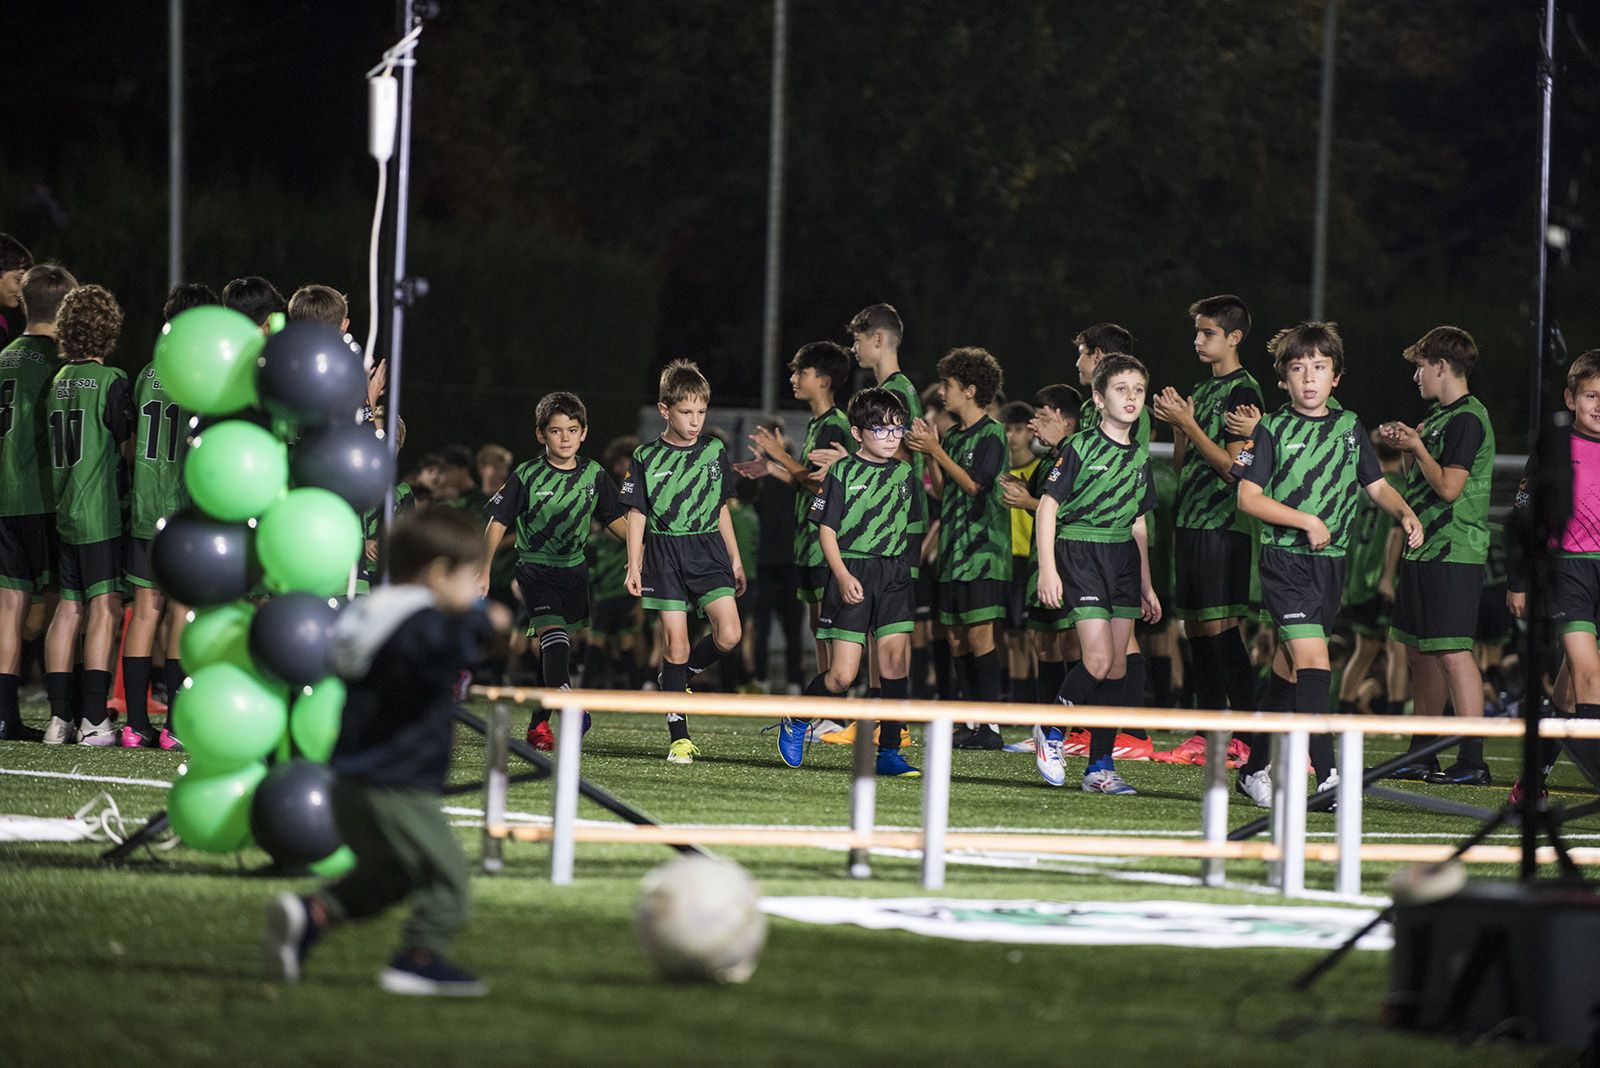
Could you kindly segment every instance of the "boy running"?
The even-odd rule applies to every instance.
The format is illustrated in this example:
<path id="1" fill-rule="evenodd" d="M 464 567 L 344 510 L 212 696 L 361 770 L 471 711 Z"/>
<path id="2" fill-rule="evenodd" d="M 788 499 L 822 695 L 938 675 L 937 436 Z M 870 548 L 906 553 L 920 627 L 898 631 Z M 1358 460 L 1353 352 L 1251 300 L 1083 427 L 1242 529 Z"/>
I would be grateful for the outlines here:
<path id="1" fill-rule="evenodd" d="M 843 696 L 856 676 L 869 634 L 876 639 L 883 698 L 903 701 L 908 695 L 909 648 L 914 612 L 911 575 L 904 548 L 913 514 L 913 473 L 911 465 L 896 457 L 906 429 L 906 413 L 900 397 L 884 388 L 868 388 L 849 402 L 851 434 L 858 446 L 857 455 L 840 459 L 830 465 L 821 490 L 808 506 L 809 522 L 816 525 L 829 574 L 821 609 L 821 636 L 833 644 L 827 667 L 804 690 L 807 696 Z M 902 723 L 880 723 L 876 774 L 889 777 L 915 777 L 921 774 L 900 755 Z M 808 721 L 792 717 L 780 723 L 779 750 L 782 761 L 792 768 L 802 765 Z"/>
<path id="2" fill-rule="evenodd" d="M 627 592 L 643 598 L 644 608 L 659 611 L 665 647 L 660 682 L 662 693 L 687 693 L 689 680 L 740 644 L 741 624 L 734 598 L 745 590 L 745 578 L 727 502 L 735 493 L 728 452 L 719 439 L 703 432 L 711 388 L 694 362 L 676 359 L 661 372 L 657 408 L 667 426 L 661 437 L 636 448 L 619 494 L 627 509 Z M 699 751 L 689 737 L 686 718 L 676 713 L 667 716 L 670 739 L 668 763 L 690 765 Z M 687 612 L 691 604 L 708 618 L 712 631 L 690 650 Z"/>
<path id="3" fill-rule="evenodd" d="M 545 453 L 519 466 L 486 506 L 485 559 L 491 561 L 508 530 L 515 530 L 516 580 L 528 616 L 527 633 L 539 641 L 543 683 L 551 689 L 570 689 L 570 634 L 589 625 L 589 585 L 585 554 L 592 518 L 621 538 L 626 537 L 625 510 L 610 476 L 596 461 L 577 455 L 588 429 L 586 407 L 571 392 L 554 392 L 540 399 L 535 412 L 536 436 Z M 547 709 L 534 709 L 526 738 L 538 750 L 550 751 L 554 743 Z M 488 594 L 491 573 L 486 569 L 480 579 L 480 596 Z"/>

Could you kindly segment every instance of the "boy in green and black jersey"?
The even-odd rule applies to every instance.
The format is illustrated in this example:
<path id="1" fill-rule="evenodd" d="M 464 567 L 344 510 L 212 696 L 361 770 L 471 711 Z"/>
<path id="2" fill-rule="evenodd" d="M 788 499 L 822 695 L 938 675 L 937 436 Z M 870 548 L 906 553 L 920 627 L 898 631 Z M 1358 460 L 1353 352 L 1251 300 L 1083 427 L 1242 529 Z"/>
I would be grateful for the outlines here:
<path id="1" fill-rule="evenodd" d="M 1000 696 L 1000 662 L 996 651 L 995 622 L 1004 617 L 1011 569 L 1010 518 L 1000 481 L 1009 455 L 1003 426 L 984 412 L 1002 383 L 1002 370 L 993 356 L 981 348 L 957 348 L 941 359 L 937 367 L 945 407 L 956 423 L 941 439 L 925 419 L 914 420 L 905 438 L 909 447 L 933 461 L 933 486 L 940 500 L 938 618 L 948 629 L 951 654 L 963 676 L 962 688 L 969 700 L 996 701 Z M 982 748 L 1000 748 L 1000 736 L 992 727 L 982 726 L 976 732 L 990 741 Z"/>
<path id="2" fill-rule="evenodd" d="M 96 285 L 75 287 L 61 303 L 57 336 L 65 362 L 56 375 L 46 408 L 60 553 L 58 579 L 62 596 L 46 636 L 46 687 L 53 715 L 44 740 L 50 744 L 116 745 L 118 739 L 107 714 L 115 630 L 122 606 L 122 576 L 125 527 L 121 499 L 126 486 L 125 462 L 130 450 L 134 422 L 131 390 L 125 372 L 103 364 L 115 347 L 123 320 L 122 310 L 110 292 Z M 71 708 L 73 655 L 80 626 L 84 627 L 82 700 L 79 709 Z"/>
<path id="3" fill-rule="evenodd" d="M 1066 678 L 1056 699 L 1064 704 L 1131 705 L 1126 683 L 1127 653 L 1135 619 L 1158 622 L 1162 609 L 1152 589 L 1144 526 L 1157 501 L 1147 452 L 1132 435 L 1143 411 L 1148 375 L 1142 363 L 1130 356 L 1115 353 L 1098 362 L 1093 381 L 1093 398 L 1100 416 L 1095 426 L 1081 431 L 1062 444 L 1045 480 L 1045 497 L 1034 519 L 1039 565 L 1038 597 L 1045 607 L 1064 607 L 1078 632 L 1082 659 Z M 1136 791 L 1116 773 L 1113 756 L 1117 732 L 1109 727 L 1090 730 L 1087 768 L 1082 783 L 1083 791 L 1128 796 Z M 1057 728 L 1034 727 L 1036 767 L 1047 784 L 1060 787 L 1066 781 L 1062 732 Z"/>
<path id="4" fill-rule="evenodd" d="M 1358 497 L 1356 516 L 1353 520 L 1342 609 L 1355 637 L 1355 646 L 1341 676 L 1337 705 L 1341 713 L 1357 712 L 1359 691 L 1378 655 L 1388 642 L 1391 656 L 1403 657 L 1388 640 L 1390 613 L 1393 607 L 1394 580 L 1398 554 L 1389 552 L 1394 519 L 1367 496 Z M 1403 496 L 1404 478 L 1400 471 L 1400 454 L 1384 440 L 1381 431 L 1373 431 L 1372 440 L 1385 480 Z M 1394 684 L 1405 671 L 1402 659 L 1397 673 L 1395 664 L 1390 663 L 1388 699 L 1404 705 L 1404 696 Z"/>
<path id="5" fill-rule="evenodd" d="M 1239 350 L 1251 326 L 1248 310 L 1239 297 L 1221 294 L 1192 304 L 1188 312 L 1195 326 L 1195 354 L 1210 371 L 1186 399 L 1170 386 L 1151 400 L 1156 418 L 1175 428 L 1174 463 L 1180 476 L 1174 520 L 1175 587 L 1173 612 L 1184 623 L 1193 658 L 1194 688 L 1200 708 L 1250 709 L 1254 703 L 1254 675 L 1240 626 L 1249 611 L 1254 548 L 1252 544 L 1253 524 L 1238 512 L 1231 470 L 1249 438 L 1226 430 L 1226 414 L 1244 406 L 1259 408 L 1263 402 L 1259 384 L 1241 364 Z M 1193 762 L 1204 761 L 1204 738 L 1197 734 L 1175 751 Z"/>
<path id="6" fill-rule="evenodd" d="M 1240 510 L 1261 522 L 1259 569 L 1262 600 L 1282 639 L 1274 663 L 1265 704 L 1269 710 L 1327 713 L 1331 676 L 1327 639 L 1339 610 L 1347 552 L 1358 486 L 1399 522 L 1412 549 L 1422 544 L 1423 530 L 1408 504 L 1385 482 L 1366 430 L 1352 412 L 1332 409 L 1328 400 L 1344 369 L 1343 343 L 1333 323 L 1309 322 L 1279 332 L 1269 344 L 1277 374 L 1286 387 L 1290 403 L 1262 418 L 1233 467 Z M 1256 745 L 1239 773 L 1238 789 L 1264 808 L 1271 803 L 1267 745 Z M 1319 734 L 1311 739 L 1311 758 L 1319 791 L 1338 783 L 1331 737 Z"/>
<path id="7" fill-rule="evenodd" d="M 828 667 L 814 678 L 804 692 L 810 696 L 842 696 L 854 681 L 869 636 L 876 639 L 883 698 L 900 701 L 908 697 L 909 646 L 914 614 L 911 574 L 904 550 L 915 515 L 912 466 L 895 457 L 907 427 L 904 405 L 896 394 L 878 387 L 858 393 L 849 406 L 850 429 L 860 451 L 831 464 L 821 489 L 808 506 L 808 522 L 816 526 L 830 574 L 821 607 L 821 635 L 833 643 Z M 914 777 L 920 774 L 899 752 L 902 723 L 886 721 L 880 725 L 877 774 L 894 777 Z M 801 719 L 785 719 L 780 726 L 779 754 L 790 767 L 801 766 L 808 723 Z"/>
<path id="8" fill-rule="evenodd" d="M 20 297 L 26 322 L 23 332 L 0 351 L 0 740 L 41 740 L 43 733 L 21 722 L 18 692 L 22 673 L 22 637 L 33 596 L 54 581 L 57 548 L 46 406 L 60 362 L 57 355 L 56 324 L 59 306 L 77 282 L 69 272 L 55 265 L 29 268 L 20 278 Z"/>
<path id="9" fill-rule="evenodd" d="M 570 688 L 570 633 L 588 626 L 590 600 L 585 552 L 593 519 L 625 538 L 624 508 L 610 476 L 596 461 L 577 455 L 587 435 L 587 412 L 580 398 L 569 392 L 554 392 L 540 399 L 535 411 L 536 435 L 545 452 L 515 468 L 503 487 L 487 502 L 485 561 L 491 561 L 508 530 L 514 531 L 517 560 L 515 579 L 527 614 L 527 634 L 539 639 L 543 685 L 554 690 Z M 548 709 L 535 708 L 526 734 L 529 744 L 546 751 L 554 748 Z M 487 594 L 491 575 L 486 567 L 480 581 L 480 595 Z"/>
<path id="10" fill-rule="evenodd" d="M 1394 421 L 1380 428 L 1386 440 L 1402 453 L 1407 472 L 1405 498 L 1425 529 L 1423 545 L 1403 551 L 1397 574 L 1395 607 L 1390 627 L 1393 638 L 1406 646 L 1416 715 L 1444 715 L 1447 695 L 1456 717 L 1482 718 L 1484 705 L 1482 678 L 1472 649 L 1489 540 L 1488 519 L 1495 439 L 1485 406 L 1469 392 L 1468 377 L 1477 363 L 1478 351 L 1472 335 L 1457 327 L 1439 325 L 1404 351 L 1421 396 L 1433 405 L 1418 428 Z M 1395 777 L 1425 780 L 1435 784 L 1488 785 L 1491 780 L 1480 737 L 1464 738 L 1456 764 L 1440 772 L 1435 760 L 1419 761 L 1396 772 Z"/>
<path id="11" fill-rule="evenodd" d="M 184 676 L 177 648 L 188 607 L 168 600 L 156 584 L 151 563 L 151 544 L 160 523 L 186 505 L 181 476 L 183 460 L 187 450 L 189 413 L 183 411 L 163 386 L 151 362 L 135 378 L 130 522 L 124 576 L 133 596 L 133 612 L 123 639 L 122 666 L 127 721 L 119 734 L 124 748 L 153 747 L 178 748 L 173 710 Z M 168 720 L 158 735 L 150 724 L 148 708 L 153 643 L 164 613 L 168 620 L 165 677 L 168 700 Z M 166 322 L 194 306 L 220 304 L 219 298 L 205 284 L 191 283 L 174 287 L 162 311 Z"/>
<path id="12" fill-rule="evenodd" d="M 709 384 L 693 362 L 676 359 L 663 370 L 658 389 L 658 410 L 667 424 L 662 436 L 636 448 L 620 492 L 627 514 L 628 569 L 626 583 L 630 595 L 643 597 L 644 608 L 659 611 L 665 650 L 659 686 L 663 693 L 686 693 L 689 681 L 739 645 L 742 633 L 735 597 L 745 590 L 745 577 L 727 503 L 735 491 L 728 451 L 719 439 L 703 432 L 710 393 Z M 668 763 L 690 765 L 698 751 L 689 737 L 686 718 L 675 713 L 667 715 L 670 740 Z M 687 613 L 692 605 L 709 619 L 711 632 L 690 649 Z"/>

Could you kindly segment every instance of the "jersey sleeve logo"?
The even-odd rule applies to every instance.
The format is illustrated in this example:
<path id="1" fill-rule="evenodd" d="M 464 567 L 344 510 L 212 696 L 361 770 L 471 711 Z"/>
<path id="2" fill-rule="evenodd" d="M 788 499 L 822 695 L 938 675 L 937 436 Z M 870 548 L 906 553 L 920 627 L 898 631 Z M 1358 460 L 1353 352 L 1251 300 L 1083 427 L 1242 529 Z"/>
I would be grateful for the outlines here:
<path id="1" fill-rule="evenodd" d="M 1251 448 L 1248 447 L 1241 451 L 1235 462 L 1241 467 L 1250 467 L 1253 463 L 1255 457 Z"/>
<path id="2" fill-rule="evenodd" d="M 814 497 L 811 505 L 810 510 L 814 512 L 819 512 L 825 509 L 826 504 L 824 496 L 819 495 Z"/>

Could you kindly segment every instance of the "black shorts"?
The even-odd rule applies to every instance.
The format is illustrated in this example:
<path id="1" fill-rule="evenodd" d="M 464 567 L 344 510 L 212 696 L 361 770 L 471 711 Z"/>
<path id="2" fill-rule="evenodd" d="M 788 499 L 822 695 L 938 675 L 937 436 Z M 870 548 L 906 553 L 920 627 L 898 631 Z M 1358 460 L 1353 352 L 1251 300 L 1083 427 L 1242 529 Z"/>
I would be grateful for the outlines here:
<path id="1" fill-rule="evenodd" d="M 60 544 L 58 579 L 61 595 L 64 599 L 86 601 L 107 594 L 123 595 L 123 566 L 125 551 L 125 538 L 120 537 L 83 545 Z"/>
<path id="2" fill-rule="evenodd" d="M 1375 595 L 1357 604 L 1345 605 L 1344 611 L 1354 633 L 1366 637 L 1383 637 L 1388 633 L 1393 606 L 1393 602 L 1379 595 Z"/>
<path id="3" fill-rule="evenodd" d="M 799 581 L 796 593 L 797 599 L 804 603 L 816 603 L 822 600 L 829 578 L 829 569 L 824 565 L 817 566 L 797 566 Z"/>
<path id="4" fill-rule="evenodd" d="M 587 566 L 581 562 L 568 568 L 527 562 L 517 564 L 514 580 L 522 594 L 522 610 L 517 621 L 532 636 L 538 627 L 558 625 L 576 629 L 586 626 L 589 620 L 589 604 Z"/>
<path id="5" fill-rule="evenodd" d="M 1137 544 L 1133 540 L 1111 543 L 1058 539 L 1055 546 L 1057 569 L 1063 588 L 1062 606 L 1072 626 L 1085 619 L 1137 619 L 1141 613 L 1141 567 Z"/>
<path id="6" fill-rule="evenodd" d="M 1390 638 L 1426 652 L 1470 650 L 1474 640 L 1484 570 L 1482 564 L 1472 564 L 1401 559 L 1396 575 L 1396 599 L 1390 622 Z"/>
<path id="7" fill-rule="evenodd" d="M 647 609 L 662 611 L 687 611 L 692 608 L 703 610 L 710 602 L 735 595 L 733 571 L 726 545 L 720 533 L 673 536 L 647 534 L 645 539 L 642 580 L 643 584 L 643 606 Z"/>
<path id="8" fill-rule="evenodd" d="M 937 597 L 938 621 L 947 626 L 966 626 L 1004 618 L 1009 594 L 1009 579 L 973 579 L 962 581 L 941 581 L 938 586 Z"/>
<path id="9" fill-rule="evenodd" d="M 58 566 L 59 549 L 53 513 L 0 517 L 0 588 L 16 589 L 31 593 L 54 583 Z"/>
<path id="10" fill-rule="evenodd" d="M 1284 640 L 1315 637 L 1325 639 L 1332 634 L 1340 606 L 1345 576 L 1345 559 L 1341 557 L 1318 556 L 1288 552 L 1271 546 L 1261 546 L 1258 565 L 1262 600 L 1269 619 Z"/>
<path id="11" fill-rule="evenodd" d="M 1491 645 L 1502 645 L 1509 641 L 1512 630 L 1512 617 L 1506 601 L 1507 588 L 1504 583 L 1483 586 L 1479 599 L 1477 624 L 1474 636 L 1476 641 Z"/>
<path id="12" fill-rule="evenodd" d="M 1555 589 L 1550 611 L 1551 621 L 1559 634 L 1578 631 L 1595 634 L 1600 618 L 1600 557 L 1556 556 L 1552 562 L 1555 576 Z"/>
<path id="13" fill-rule="evenodd" d="M 124 575 L 129 587 L 156 588 L 151 559 L 151 539 L 138 538 L 130 536 L 127 540 L 124 568 Z"/>
<path id="14" fill-rule="evenodd" d="M 1249 614 L 1252 556 L 1252 539 L 1245 533 L 1229 529 L 1198 530 L 1181 528 L 1174 531 L 1175 587 L 1173 591 L 1173 612 L 1180 620 L 1200 622 L 1221 619 L 1246 618 Z"/>
<path id="15" fill-rule="evenodd" d="M 830 573 L 824 593 L 816 638 L 828 640 L 843 640 L 865 645 L 868 634 L 878 639 L 891 634 L 912 632 L 914 625 L 914 610 L 912 581 L 904 558 L 847 558 L 843 561 L 848 572 L 861 582 L 864 598 L 859 604 L 846 604 L 838 583 Z"/>
<path id="16" fill-rule="evenodd" d="M 1032 576 L 1031 559 L 1025 556 L 1012 556 L 1012 575 L 1009 584 L 1006 618 L 1007 629 L 1019 630 L 1025 627 L 1028 619 L 1027 608 Z"/>
<path id="17" fill-rule="evenodd" d="M 638 622 L 635 612 L 636 599 L 627 595 L 603 598 L 592 604 L 591 629 L 602 635 L 615 636 L 630 633 L 636 629 Z"/>

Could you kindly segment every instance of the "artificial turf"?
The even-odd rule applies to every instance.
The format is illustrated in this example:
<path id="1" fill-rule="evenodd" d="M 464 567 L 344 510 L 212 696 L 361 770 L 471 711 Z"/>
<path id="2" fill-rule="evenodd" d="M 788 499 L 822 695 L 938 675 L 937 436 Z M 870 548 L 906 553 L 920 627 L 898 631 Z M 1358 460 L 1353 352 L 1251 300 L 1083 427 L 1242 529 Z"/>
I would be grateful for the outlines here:
<path id="1" fill-rule="evenodd" d="M 1344 1065 L 1362 1058 L 1407 1064 L 1526 1063 L 1534 1054 L 1393 1033 L 1378 1025 L 1388 963 L 1382 953 L 1353 953 L 1307 998 L 1288 994 L 1287 981 L 1317 958 L 1311 951 L 975 944 L 774 920 L 757 976 L 745 987 L 715 988 L 659 984 L 636 949 L 628 923 L 641 874 L 671 853 L 653 847 L 579 846 L 576 884 L 560 889 L 547 883 L 547 847 L 508 843 L 505 871 L 473 881 L 474 914 L 456 955 L 494 984 L 489 998 L 461 1004 L 398 998 L 378 992 L 372 979 L 393 948 L 398 915 L 338 931 L 314 951 L 303 984 L 282 988 L 259 979 L 257 945 L 262 905 L 276 891 L 308 884 L 248 874 L 267 860 L 256 850 L 219 858 L 180 847 L 114 870 L 98 863 L 102 845 L 0 844 L 0 883 L 6 908 L 0 950 L 11 998 L 0 1016 L 0 1059 L 14 1064 L 187 1063 L 684 1064 L 785 1063 L 1058 1063 L 1087 1057 L 1129 1063 Z M 699 719 L 693 725 L 704 755 L 692 768 L 665 764 L 665 728 L 649 717 L 601 715 L 585 746 L 584 774 L 665 821 L 838 825 L 846 821 L 847 749 L 814 745 L 799 771 L 777 766 L 774 737 L 747 721 Z M 1124 762 L 1139 798 L 1111 798 L 1043 787 L 1027 754 L 956 753 L 952 825 L 1192 834 L 1198 828 L 1202 769 Z M 1013 870 L 952 864 L 945 895 L 1067 900 L 1270 901 L 1244 892 L 1120 881 L 1095 869 Z M 767 894 L 917 895 L 915 860 L 878 857 L 872 881 L 848 881 L 836 852 L 728 849 L 757 876 Z M 0 743 L 0 768 L 167 780 L 182 760 L 173 754 Z M 133 817 L 162 807 L 159 787 L 0 775 L 0 812 L 65 817 L 103 788 Z M 1375 801 L 1367 806 L 1368 839 L 1411 834 L 1447 842 L 1471 829 L 1471 822 Z M 879 789 L 879 823 L 915 825 L 921 796 L 916 781 L 883 781 Z M 454 780 L 482 776 L 482 741 L 459 737 Z M 549 812 L 548 783 L 514 785 L 512 810 Z M 1416 788 L 1491 806 L 1504 797 L 1497 788 Z M 1194 861 L 1105 865 L 1110 870 L 1194 874 Z M 1490 743 L 1495 773 L 1515 774 L 1511 747 Z M 1230 877 L 1260 880 L 1260 865 L 1233 864 Z M 1312 815 L 1310 833 L 1332 834 L 1332 817 Z M 1238 798 L 1231 816 L 1240 823 L 1259 812 Z M 1575 773 L 1563 768 L 1553 786 L 1576 792 Z M 1365 890 L 1381 894 L 1383 869 L 1372 866 Z M 479 831 L 461 826 L 462 844 L 475 853 Z M 1312 864 L 1312 885 L 1329 885 L 1331 872 Z M 449 802 L 470 809 L 482 803 L 470 793 Z M 580 816 L 604 816 L 585 802 Z"/>

